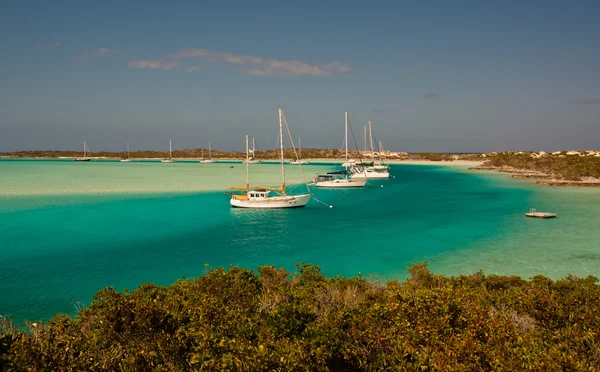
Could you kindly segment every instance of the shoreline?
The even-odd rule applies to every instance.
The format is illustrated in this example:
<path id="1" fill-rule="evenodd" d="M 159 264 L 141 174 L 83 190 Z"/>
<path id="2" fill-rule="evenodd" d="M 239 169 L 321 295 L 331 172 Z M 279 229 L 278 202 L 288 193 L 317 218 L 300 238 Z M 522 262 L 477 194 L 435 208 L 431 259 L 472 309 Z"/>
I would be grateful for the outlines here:
<path id="1" fill-rule="evenodd" d="M 483 162 L 479 165 L 469 168 L 469 170 L 488 171 L 493 171 L 499 173 L 503 173 L 511 175 L 511 178 L 516 179 L 529 179 L 535 182 L 533 183 L 541 186 L 562 187 L 598 188 L 600 188 L 600 179 L 591 177 L 585 178 L 579 181 L 559 179 L 549 174 L 537 171 L 523 169 L 519 169 L 507 166 L 494 166 L 484 165 Z"/>
<path id="2" fill-rule="evenodd" d="M 467 167 L 468 170 L 487 171 L 510 174 L 513 179 L 530 179 L 537 185 L 543 186 L 560 187 L 600 188 L 600 178 L 587 178 L 577 181 L 560 179 L 546 173 L 524 169 L 519 169 L 507 166 L 493 166 L 485 165 L 485 160 L 463 160 L 459 159 L 451 160 L 442 160 L 438 161 L 414 159 L 386 159 L 387 163 L 391 164 L 442 166 Z M 57 160 L 72 161 L 77 157 L 4 157 L 0 156 L 0 160 Z M 320 163 L 343 163 L 345 159 L 331 158 L 305 158 L 304 160 L 316 165 Z M 213 158 L 216 163 L 240 163 L 244 164 L 245 158 Z M 132 158 L 131 162 L 159 162 L 165 158 Z M 97 157 L 90 160 L 109 161 L 118 161 L 123 158 L 118 157 Z M 199 162 L 201 158 L 174 158 L 175 162 L 179 161 L 184 162 Z M 274 158 L 272 159 L 257 159 L 267 163 L 278 163 L 278 159 Z M 290 159 L 285 162 L 289 163 Z"/>

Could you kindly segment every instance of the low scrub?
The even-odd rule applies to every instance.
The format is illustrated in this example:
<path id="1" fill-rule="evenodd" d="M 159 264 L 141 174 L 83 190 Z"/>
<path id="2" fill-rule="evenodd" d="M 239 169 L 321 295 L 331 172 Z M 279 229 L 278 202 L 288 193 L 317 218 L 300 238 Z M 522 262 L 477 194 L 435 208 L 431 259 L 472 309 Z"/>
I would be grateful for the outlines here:
<path id="1" fill-rule="evenodd" d="M 27 323 L 28 330 L 19 330 L 5 319 L 0 336 L 0 370 L 44 370 L 79 371 L 151 370 L 166 371 L 215 370 L 302 370 L 306 371 L 329 370 L 567 370 L 574 371 L 593 370 L 600 365 L 600 288 L 595 277 L 582 278 L 568 277 L 557 282 L 538 275 L 530 280 L 477 273 L 468 276 L 446 277 L 431 273 L 425 263 L 408 268 L 410 276 L 405 282 L 394 281 L 383 283 L 362 278 L 326 278 L 317 266 L 300 264 L 296 274 L 272 267 L 260 267 L 257 273 L 237 267 L 214 269 L 195 279 L 183 279 L 167 287 L 145 284 L 130 293 L 120 293 L 109 287 L 97 293 L 93 302 L 74 317 L 59 314 L 47 323 Z"/>

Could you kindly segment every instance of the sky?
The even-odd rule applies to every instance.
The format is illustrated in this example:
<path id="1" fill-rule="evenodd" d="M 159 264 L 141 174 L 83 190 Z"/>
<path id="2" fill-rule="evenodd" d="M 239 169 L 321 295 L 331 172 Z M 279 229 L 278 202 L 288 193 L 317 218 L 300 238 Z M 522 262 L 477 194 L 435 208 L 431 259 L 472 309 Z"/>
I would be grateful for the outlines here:
<path id="1" fill-rule="evenodd" d="M 387 150 L 406 151 L 471 152 L 525 150 L 600 149 L 600 1 L 484 1 L 273 1 L 51 1 L 1 0 L 0 11 L 0 152 L 39 149 L 81 149 L 85 140 L 91 151 L 121 151 L 130 141 L 132 149 L 167 150 L 171 138 L 175 149 L 208 147 L 209 140 L 214 150 L 244 150 L 244 135 L 255 137 L 258 150 L 273 149 L 277 143 L 277 108 L 282 105 L 294 138 L 301 138 L 303 148 L 341 148 L 344 140 L 344 112 L 349 111 L 350 123 L 359 147 L 363 147 L 363 126 L 371 119 L 375 136 Z"/>

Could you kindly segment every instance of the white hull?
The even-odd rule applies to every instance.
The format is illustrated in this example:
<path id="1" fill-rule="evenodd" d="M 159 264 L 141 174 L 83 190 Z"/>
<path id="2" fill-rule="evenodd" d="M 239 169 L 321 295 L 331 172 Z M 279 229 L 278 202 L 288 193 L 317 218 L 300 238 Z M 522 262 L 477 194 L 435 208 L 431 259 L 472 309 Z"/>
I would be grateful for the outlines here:
<path id="1" fill-rule="evenodd" d="M 284 196 L 276 196 L 258 200 L 241 200 L 232 198 L 230 201 L 231 206 L 240 208 L 263 209 L 292 208 L 304 207 L 309 201 L 311 197 L 311 194 L 302 194 L 304 195 Z"/>
<path id="2" fill-rule="evenodd" d="M 294 165 L 303 164 L 308 164 L 310 163 L 306 160 L 302 160 L 302 159 L 300 160 L 290 161 L 290 164 Z"/>
<path id="3" fill-rule="evenodd" d="M 88 158 L 76 158 L 73 160 L 78 161 L 89 161 L 92 159 Z"/>
<path id="4" fill-rule="evenodd" d="M 211 159 L 203 159 L 199 161 L 201 162 L 199 163 L 215 163 L 215 160 Z"/>
<path id="5" fill-rule="evenodd" d="M 367 182 L 366 180 L 348 179 L 337 179 L 330 181 L 323 181 L 314 183 L 313 186 L 317 187 L 328 188 L 355 188 L 364 187 Z"/>
<path id="6" fill-rule="evenodd" d="M 163 163 L 172 163 L 176 161 L 173 159 L 164 159 L 160 161 Z"/>
<path id="7" fill-rule="evenodd" d="M 253 160 L 244 161 L 244 163 L 252 164 L 256 164 L 262 162 L 259 160 L 255 160 L 257 159 Z"/>
<path id="8" fill-rule="evenodd" d="M 385 179 L 390 177 L 390 176 L 389 172 L 385 171 L 370 171 L 368 170 L 366 171 L 354 173 L 351 175 L 351 179 Z"/>
<path id="9" fill-rule="evenodd" d="M 121 159 L 120 162 L 129 162 L 132 160 L 128 159 Z"/>

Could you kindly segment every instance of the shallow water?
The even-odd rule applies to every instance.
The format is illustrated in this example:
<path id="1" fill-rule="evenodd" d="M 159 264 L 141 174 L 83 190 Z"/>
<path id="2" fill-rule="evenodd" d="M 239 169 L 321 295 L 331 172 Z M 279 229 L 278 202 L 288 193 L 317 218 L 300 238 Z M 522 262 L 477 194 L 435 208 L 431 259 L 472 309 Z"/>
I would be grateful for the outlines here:
<path id="1" fill-rule="evenodd" d="M 315 197 L 335 207 L 330 209 L 312 200 L 304 209 L 261 211 L 232 209 L 224 192 L 227 186 L 245 184 L 244 164 L 77 162 L 69 161 L 0 161 L 0 314 L 13 314 L 15 320 L 48 318 L 60 312 L 75 313 L 74 302 L 88 304 L 95 292 L 107 286 L 132 289 L 147 281 L 166 285 L 182 277 L 202 275 L 207 264 L 213 267 L 237 265 L 252 269 L 271 264 L 293 270 L 295 264 L 303 261 L 320 265 L 326 275 L 378 275 L 388 278 L 405 278 L 407 265 L 428 260 L 434 271 L 450 275 L 469 273 L 482 269 L 487 273 L 512 274 L 528 277 L 539 274 L 557 278 L 573 273 L 580 276 L 597 273 L 600 261 L 600 233 L 597 228 L 600 214 L 600 194 L 597 190 L 537 187 L 528 181 L 512 180 L 505 175 L 469 171 L 462 167 L 411 165 L 392 165 L 393 179 L 372 182 L 363 190 L 314 190 Z M 280 177 L 278 164 L 252 165 L 252 184 L 277 185 Z M 530 220 L 523 216 L 530 207 L 557 212 L 560 217 L 554 220 Z M 334 169 L 334 165 L 308 165 L 303 168 L 309 180 L 317 173 Z M 285 167 L 291 183 L 299 183 L 303 177 L 297 167 Z"/>

